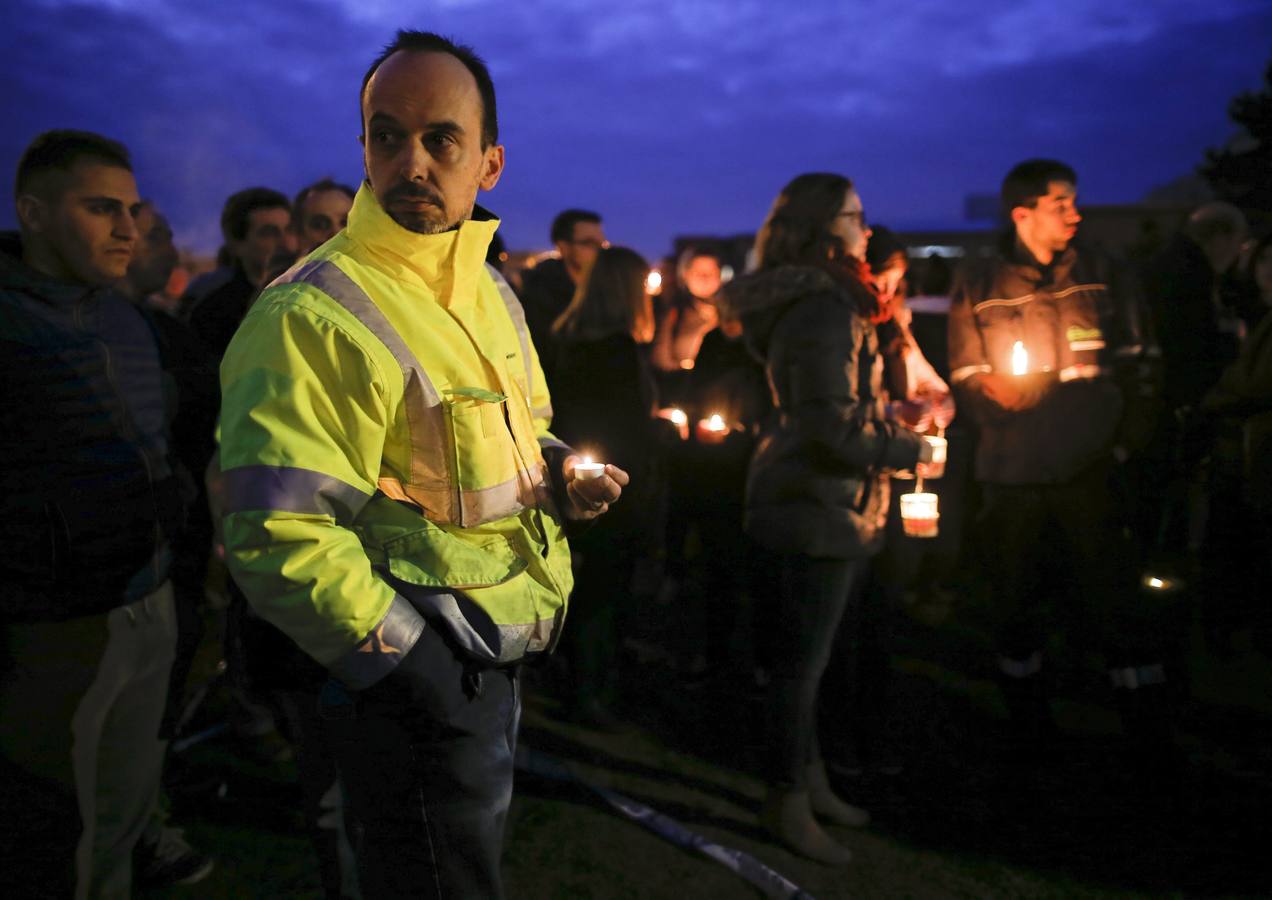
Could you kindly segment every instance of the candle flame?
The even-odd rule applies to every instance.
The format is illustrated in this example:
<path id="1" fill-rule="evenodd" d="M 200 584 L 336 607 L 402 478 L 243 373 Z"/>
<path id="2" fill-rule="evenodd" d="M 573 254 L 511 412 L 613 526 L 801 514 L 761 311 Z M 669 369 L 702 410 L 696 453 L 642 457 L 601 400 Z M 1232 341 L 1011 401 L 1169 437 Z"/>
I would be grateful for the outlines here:
<path id="1" fill-rule="evenodd" d="M 652 295 L 656 295 L 660 293 L 663 279 L 661 273 L 655 269 L 649 272 L 645 281 L 645 286 L 646 292 Z"/>
<path id="2" fill-rule="evenodd" d="M 1164 586 L 1164 582 L 1162 579 L 1155 577 L 1150 577 L 1148 580 L 1148 585 L 1153 588 L 1158 589 L 1162 588 Z"/>
<path id="3" fill-rule="evenodd" d="M 587 455 L 582 456 L 581 465 L 590 465 L 593 463 L 593 459 Z"/>
<path id="4" fill-rule="evenodd" d="M 1022 341 L 1016 341 L 1013 346 L 1011 363 L 1013 375 L 1023 375 L 1027 373 L 1028 369 L 1028 354 L 1024 346 Z"/>
<path id="5" fill-rule="evenodd" d="M 720 431 L 725 430 L 726 426 L 722 417 L 720 414 L 712 414 L 709 418 L 707 427 L 713 431 Z"/>
<path id="6" fill-rule="evenodd" d="M 674 424 L 679 425 L 687 424 L 688 420 L 687 414 L 682 410 L 678 408 L 673 408 L 670 413 L 670 419 Z"/>

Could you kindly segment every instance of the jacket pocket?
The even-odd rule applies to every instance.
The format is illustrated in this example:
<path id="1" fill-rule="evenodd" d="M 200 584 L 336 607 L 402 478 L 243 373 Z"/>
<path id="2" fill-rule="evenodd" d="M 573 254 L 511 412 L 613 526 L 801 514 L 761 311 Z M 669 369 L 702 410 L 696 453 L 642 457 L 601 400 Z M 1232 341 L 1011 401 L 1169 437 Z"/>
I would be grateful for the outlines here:
<path id="1" fill-rule="evenodd" d="M 515 477 L 516 471 L 512 463 L 513 453 L 500 446 L 512 440 L 504 416 L 506 396 L 483 388 L 452 388 L 445 400 L 446 416 L 450 432 L 456 508 L 456 523 L 467 528 L 517 512 L 509 509 L 489 490 Z"/>
<path id="2" fill-rule="evenodd" d="M 507 581 L 524 571 L 527 563 L 517 555 L 509 542 L 501 536 L 459 538 L 423 519 L 422 527 L 384 541 L 376 555 L 374 546 L 368 548 L 372 557 L 381 556 L 380 564 L 394 577 L 410 584 L 461 589 L 491 586 Z"/>

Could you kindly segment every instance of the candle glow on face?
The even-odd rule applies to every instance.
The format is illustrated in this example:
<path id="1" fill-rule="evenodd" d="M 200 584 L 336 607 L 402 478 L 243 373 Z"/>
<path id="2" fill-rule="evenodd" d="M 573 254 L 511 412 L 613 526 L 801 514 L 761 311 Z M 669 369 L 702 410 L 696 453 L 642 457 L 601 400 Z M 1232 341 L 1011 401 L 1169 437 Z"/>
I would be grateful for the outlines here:
<path id="1" fill-rule="evenodd" d="M 1022 341 L 1016 341 L 1013 346 L 1011 363 L 1013 375 L 1023 375 L 1028 373 L 1028 354 L 1024 346 Z"/>

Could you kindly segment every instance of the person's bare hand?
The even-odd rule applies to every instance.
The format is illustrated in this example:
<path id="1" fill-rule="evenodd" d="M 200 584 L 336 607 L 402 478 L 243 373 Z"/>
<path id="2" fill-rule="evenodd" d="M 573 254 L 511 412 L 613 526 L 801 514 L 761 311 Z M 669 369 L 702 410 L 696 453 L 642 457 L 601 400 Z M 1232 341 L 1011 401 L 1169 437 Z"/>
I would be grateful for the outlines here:
<path id="1" fill-rule="evenodd" d="M 575 467 L 583 458 L 572 454 L 563 462 L 563 471 L 566 482 L 566 492 L 572 507 L 566 511 L 567 518 L 578 520 L 590 520 L 604 514 L 612 503 L 618 500 L 624 487 L 629 484 L 630 478 L 625 471 L 611 464 L 606 464 L 603 475 L 587 480 L 575 478 Z"/>
<path id="2" fill-rule="evenodd" d="M 1015 377 L 1001 373 L 993 372 L 980 375 L 980 383 L 986 395 L 1005 410 L 1016 411 L 1023 408 L 1025 399 L 1021 387 Z"/>

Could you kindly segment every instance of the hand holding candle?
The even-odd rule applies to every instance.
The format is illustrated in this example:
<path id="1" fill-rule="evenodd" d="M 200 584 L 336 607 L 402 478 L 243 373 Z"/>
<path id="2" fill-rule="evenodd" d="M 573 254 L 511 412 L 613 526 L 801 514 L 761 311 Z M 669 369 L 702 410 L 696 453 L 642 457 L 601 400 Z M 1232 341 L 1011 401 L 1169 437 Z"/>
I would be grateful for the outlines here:
<path id="1" fill-rule="evenodd" d="M 629 483 L 629 476 L 625 471 L 616 466 L 593 461 L 591 457 L 571 455 L 565 459 L 562 468 L 566 481 L 566 493 L 570 503 L 570 509 L 564 510 L 566 517 L 577 520 L 587 520 L 595 518 L 608 510 L 610 504 L 618 500 L 624 487 Z"/>
<path id="2" fill-rule="evenodd" d="M 688 426 L 689 422 L 687 414 L 681 409 L 677 408 L 663 408 L 658 411 L 657 416 L 672 423 L 675 427 L 678 434 L 681 440 L 687 440 L 689 436 L 689 431 Z"/>
<path id="3" fill-rule="evenodd" d="M 695 430 L 696 437 L 699 442 L 705 444 L 719 444 L 723 442 L 731 430 L 720 414 L 716 413 L 711 415 L 706 419 L 699 420 Z"/>

